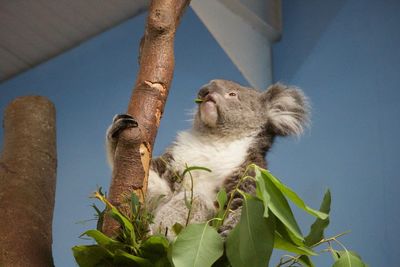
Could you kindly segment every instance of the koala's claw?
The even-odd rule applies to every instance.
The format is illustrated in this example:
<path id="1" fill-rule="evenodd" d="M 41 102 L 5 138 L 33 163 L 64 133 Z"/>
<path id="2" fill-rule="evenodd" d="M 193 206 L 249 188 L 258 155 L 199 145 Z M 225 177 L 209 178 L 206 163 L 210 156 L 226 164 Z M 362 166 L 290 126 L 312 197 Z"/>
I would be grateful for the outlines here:
<path id="1" fill-rule="evenodd" d="M 223 238 L 221 239 L 225 240 L 227 239 L 229 232 L 230 234 L 231 229 L 219 229 L 218 234 L 219 232 L 219 235 Z"/>
<path id="2" fill-rule="evenodd" d="M 113 139 L 117 138 L 120 133 L 125 129 L 138 127 L 138 123 L 137 122 L 131 115 L 127 114 L 119 114 L 115 116 L 114 116 L 112 125 L 111 126 L 108 132 L 108 137 L 112 139 Z"/>
<path id="3" fill-rule="evenodd" d="M 121 119 L 129 119 L 127 120 L 131 119 L 134 120 L 134 119 L 131 115 L 127 114 L 118 114 L 114 116 L 113 119 L 113 123 L 114 123 Z"/>

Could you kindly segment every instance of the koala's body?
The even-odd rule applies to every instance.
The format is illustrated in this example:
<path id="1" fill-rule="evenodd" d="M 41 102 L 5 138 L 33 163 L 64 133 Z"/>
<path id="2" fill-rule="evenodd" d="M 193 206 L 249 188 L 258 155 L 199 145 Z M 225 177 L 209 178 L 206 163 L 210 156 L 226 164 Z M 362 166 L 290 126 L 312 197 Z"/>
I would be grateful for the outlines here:
<path id="1" fill-rule="evenodd" d="M 149 208 L 153 211 L 154 221 L 150 228 L 153 233 L 170 229 L 176 222 L 184 224 L 189 213 L 184 200 L 189 197 L 193 187 L 193 201 L 190 219 L 191 223 L 207 221 L 215 215 L 217 208 L 215 204 L 217 192 L 223 187 L 229 195 L 233 191 L 249 164 L 254 163 L 261 167 L 267 168 L 265 157 L 274 140 L 275 136 L 300 135 L 308 121 L 308 104 L 306 98 L 300 90 L 279 84 L 272 85 L 264 92 L 241 86 L 233 82 L 224 80 L 213 80 L 199 90 L 198 98 L 202 100 L 194 117 L 192 129 L 178 133 L 176 140 L 161 157 L 153 159 L 149 175 L 149 182 L 146 200 Z M 125 127 L 129 127 L 132 118 L 126 115 L 116 116 L 107 134 L 107 145 L 110 162 L 112 164 L 116 141 L 115 134 Z M 239 220 L 242 201 L 239 195 L 236 195 L 231 207 L 232 211 L 219 231 L 225 236 Z M 196 170 L 192 171 L 193 185 L 189 174 L 180 177 L 187 166 L 199 166 L 209 168 L 211 172 Z M 241 185 L 241 190 L 252 194 L 255 190 L 255 185 L 250 179 Z M 170 237 L 172 231 L 168 231 Z"/>

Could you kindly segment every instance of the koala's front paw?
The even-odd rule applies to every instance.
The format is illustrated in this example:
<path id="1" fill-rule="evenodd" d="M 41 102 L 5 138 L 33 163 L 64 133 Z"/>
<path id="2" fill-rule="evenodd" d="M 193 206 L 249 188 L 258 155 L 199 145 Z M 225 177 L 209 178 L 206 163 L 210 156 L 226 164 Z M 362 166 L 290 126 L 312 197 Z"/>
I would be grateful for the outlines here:
<path id="1" fill-rule="evenodd" d="M 130 115 L 126 114 L 119 114 L 114 116 L 112 125 L 110 127 L 107 132 L 107 137 L 112 140 L 117 138 L 118 136 L 124 129 L 137 127 L 138 125 L 137 121 Z"/>
<path id="2" fill-rule="evenodd" d="M 230 212 L 225 220 L 224 224 L 218 229 L 218 231 L 222 238 L 225 240 L 231 231 L 237 224 L 240 220 L 242 207 L 239 207 L 235 210 Z"/>

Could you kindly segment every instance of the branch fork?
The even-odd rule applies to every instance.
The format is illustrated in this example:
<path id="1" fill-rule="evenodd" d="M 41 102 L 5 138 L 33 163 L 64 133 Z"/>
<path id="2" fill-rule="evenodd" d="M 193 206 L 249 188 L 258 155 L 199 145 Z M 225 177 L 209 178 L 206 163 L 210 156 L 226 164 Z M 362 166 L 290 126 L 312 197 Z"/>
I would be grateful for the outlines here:
<path id="1" fill-rule="evenodd" d="M 185 8 L 189 5 L 190 0 L 153 0 L 150 5 L 145 34 L 140 43 L 139 60 L 140 66 L 136 81 L 128 107 L 127 113 L 137 120 L 138 127 L 124 129 L 119 135 L 115 153 L 113 174 L 108 197 L 110 202 L 124 212 L 128 213 L 128 205 L 124 203 L 125 198 L 134 191 L 142 203 L 145 198 L 150 163 L 154 143 L 172 80 L 174 67 L 174 50 L 173 46 L 176 29 L 184 12 Z M 120 226 L 107 215 L 104 219 L 103 232 L 109 236 L 115 235 Z"/>

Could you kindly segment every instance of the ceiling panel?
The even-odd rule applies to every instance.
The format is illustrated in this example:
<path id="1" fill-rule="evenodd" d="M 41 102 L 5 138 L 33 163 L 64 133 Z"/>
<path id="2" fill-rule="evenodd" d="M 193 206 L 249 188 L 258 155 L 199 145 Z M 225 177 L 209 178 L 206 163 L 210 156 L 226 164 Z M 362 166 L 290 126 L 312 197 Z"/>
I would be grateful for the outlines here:
<path id="1" fill-rule="evenodd" d="M 82 1 L 70 0 L 0 0 L 0 81 L 3 81 L 48 59 L 59 54 L 100 33 L 138 14 L 147 8 L 149 0 L 86 0 Z"/>

